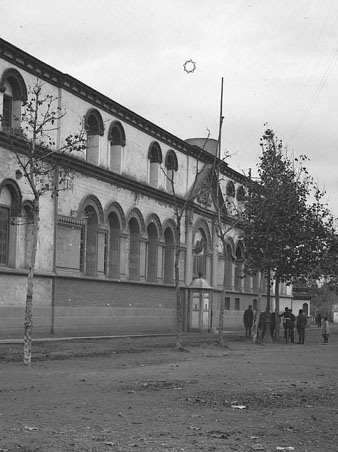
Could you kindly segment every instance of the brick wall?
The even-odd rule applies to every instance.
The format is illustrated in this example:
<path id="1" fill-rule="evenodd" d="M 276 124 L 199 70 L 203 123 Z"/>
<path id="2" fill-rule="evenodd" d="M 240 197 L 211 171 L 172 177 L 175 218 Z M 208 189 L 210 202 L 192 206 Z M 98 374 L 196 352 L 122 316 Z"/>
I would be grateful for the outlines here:
<path id="1" fill-rule="evenodd" d="M 132 334 L 148 332 L 175 332 L 176 324 L 176 297 L 174 288 L 154 285 L 98 280 L 86 278 L 73 278 L 61 277 L 56 280 L 55 294 L 54 329 L 55 333 L 72 334 L 78 335 L 83 334 Z"/>
<path id="2" fill-rule="evenodd" d="M 24 315 L 27 284 L 27 272 L 11 270 L 13 271 L 2 271 L 0 274 L 0 337 L 23 337 L 24 327 Z M 36 275 L 34 278 L 33 301 L 33 335 L 37 332 L 50 332 L 52 315 L 51 304 L 52 280 L 50 276 L 44 276 Z"/>

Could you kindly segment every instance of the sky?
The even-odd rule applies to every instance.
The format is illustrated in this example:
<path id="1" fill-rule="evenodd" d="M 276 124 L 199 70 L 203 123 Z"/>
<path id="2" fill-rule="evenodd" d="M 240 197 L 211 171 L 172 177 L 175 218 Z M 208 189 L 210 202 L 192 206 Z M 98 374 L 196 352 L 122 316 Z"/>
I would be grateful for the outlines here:
<path id="1" fill-rule="evenodd" d="M 228 155 L 227 163 L 236 170 L 247 175 L 250 169 L 255 176 L 261 148 L 258 144 L 267 124 L 284 143 L 289 156 L 306 155 L 310 160 L 307 167 L 321 189 L 327 192 L 325 199 L 334 215 L 338 216 L 338 102 L 338 3 L 334 0 L 69 0 L 31 0 L 1 0 L 0 36 L 25 51 L 63 72 L 67 73 L 182 139 L 202 137 L 218 138 L 221 97 L 223 120 L 221 148 L 223 155 Z M 193 67 L 187 61 L 193 61 L 197 68 L 188 74 L 185 70 Z M 223 97 L 220 92 L 223 78 Z"/>

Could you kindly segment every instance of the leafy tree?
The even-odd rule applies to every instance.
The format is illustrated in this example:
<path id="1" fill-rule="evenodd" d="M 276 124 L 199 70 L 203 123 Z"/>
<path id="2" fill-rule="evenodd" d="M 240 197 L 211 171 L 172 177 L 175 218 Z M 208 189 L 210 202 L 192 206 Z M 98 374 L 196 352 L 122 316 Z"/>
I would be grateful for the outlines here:
<path id="1" fill-rule="evenodd" d="M 60 190 L 68 189 L 72 179 L 72 174 L 67 164 L 66 156 L 75 152 L 82 152 L 85 147 L 85 138 L 82 131 L 74 135 L 67 136 L 62 144 L 58 144 L 56 138 L 56 132 L 60 124 L 60 120 L 66 115 L 66 111 L 59 106 L 59 99 L 49 94 L 44 93 L 43 85 L 38 79 L 34 86 L 30 89 L 28 99 L 23 106 L 21 119 L 22 131 L 18 137 L 8 136 L 12 149 L 16 156 L 20 174 L 24 177 L 32 197 L 32 215 L 31 228 L 32 234 L 30 260 L 28 268 L 24 328 L 24 353 L 23 360 L 25 365 L 31 366 L 32 338 L 33 319 L 32 315 L 35 267 L 40 223 L 40 198 L 49 192 L 52 196 L 56 196 Z"/>
<path id="2" fill-rule="evenodd" d="M 245 213 L 244 240 L 246 252 L 246 272 L 250 274 L 261 272 L 267 278 L 267 312 L 270 312 L 270 297 L 271 278 L 275 283 L 276 313 L 279 313 L 279 290 L 281 281 L 290 285 L 295 278 L 312 278 L 319 277 L 326 253 L 332 239 L 333 225 L 333 219 L 331 213 L 322 201 L 324 194 L 319 190 L 305 167 L 306 157 L 302 156 L 298 159 L 292 159 L 287 156 L 282 141 L 277 139 L 272 129 L 267 129 L 261 140 L 262 153 L 258 166 L 258 182 L 250 183 L 250 193 L 247 200 Z"/>
<path id="3" fill-rule="evenodd" d="M 332 320 L 333 307 L 338 305 L 338 293 L 337 286 L 332 284 L 332 281 L 328 281 L 316 286 L 311 288 L 309 292 L 311 297 L 311 302 L 312 314 L 315 315 L 315 313 L 319 311 L 323 315 L 328 315 L 330 320 Z"/>

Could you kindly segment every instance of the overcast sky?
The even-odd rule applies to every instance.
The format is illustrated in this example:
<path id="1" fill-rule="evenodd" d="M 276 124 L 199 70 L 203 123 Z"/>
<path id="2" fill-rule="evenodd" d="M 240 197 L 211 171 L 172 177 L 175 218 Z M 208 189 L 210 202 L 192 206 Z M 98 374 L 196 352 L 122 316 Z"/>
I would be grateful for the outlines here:
<path id="1" fill-rule="evenodd" d="M 73 76 L 182 139 L 194 137 L 206 137 L 209 129 L 212 137 L 217 139 L 219 119 L 221 81 L 224 77 L 222 150 L 233 155 L 228 162 L 235 170 L 248 174 L 249 167 L 255 170 L 260 152 L 259 141 L 266 122 L 286 144 L 290 154 L 305 154 L 310 158 L 309 169 L 321 188 L 328 192 L 327 200 L 334 214 L 338 216 L 338 72 L 338 2 L 334 0 L 60 0 L 1 0 L 0 34 L 2 38 L 58 69 Z M 196 70 L 189 74 L 184 71 L 184 63 L 190 60 L 196 62 Z"/>

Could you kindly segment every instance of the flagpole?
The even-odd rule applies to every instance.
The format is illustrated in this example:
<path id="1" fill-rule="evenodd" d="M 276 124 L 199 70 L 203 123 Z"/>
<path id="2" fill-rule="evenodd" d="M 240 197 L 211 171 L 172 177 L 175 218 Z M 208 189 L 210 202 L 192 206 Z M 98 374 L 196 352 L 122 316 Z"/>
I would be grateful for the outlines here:
<path id="1" fill-rule="evenodd" d="M 223 82 L 224 80 L 222 76 L 221 81 L 221 86 L 220 105 L 219 124 L 218 144 L 217 149 L 217 158 L 221 159 L 221 144 L 222 126 L 224 117 L 223 116 Z"/>
<path id="2" fill-rule="evenodd" d="M 217 206 L 216 206 L 218 214 L 218 221 L 220 225 L 221 210 L 219 204 L 219 182 L 220 166 L 221 150 L 221 146 L 222 126 L 224 117 L 223 116 L 223 76 L 221 79 L 221 89 L 220 100 L 219 123 L 219 127 L 217 144 L 216 153 L 214 161 L 216 166 L 214 169 L 216 177 L 216 200 Z"/>

